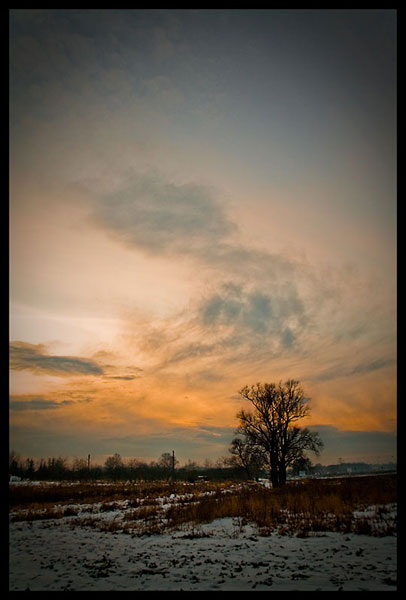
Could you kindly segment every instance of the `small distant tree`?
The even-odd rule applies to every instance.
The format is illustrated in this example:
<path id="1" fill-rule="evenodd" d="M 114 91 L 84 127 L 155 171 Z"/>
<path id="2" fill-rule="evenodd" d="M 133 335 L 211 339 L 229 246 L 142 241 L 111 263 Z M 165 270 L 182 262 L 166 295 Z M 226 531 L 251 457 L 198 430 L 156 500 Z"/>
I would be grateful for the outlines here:
<path id="1" fill-rule="evenodd" d="M 174 456 L 174 455 L 167 452 L 162 454 L 158 462 L 158 466 L 161 468 L 164 473 L 164 476 L 168 479 L 174 475 L 174 471 L 179 462 Z"/>
<path id="2" fill-rule="evenodd" d="M 262 450 L 259 449 L 257 445 L 246 442 L 240 438 L 237 437 L 232 440 L 229 450 L 231 457 L 227 462 L 228 465 L 237 467 L 241 469 L 245 472 L 248 479 L 256 479 L 259 475 L 260 471 L 265 467 L 265 461 Z"/>
<path id="3" fill-rule="evenodd" d="M 178 476 L 181 480 L 185 480 L 189 482 L 195 482 L 197 478 L 199 469 L 198 463 L 190 459 L 188 459 L 186 463 L 178 470 Z"/>
<path id="4" fill-rule="evenodd" d="M 61 480 L 69 478 L 69 469 L 67 465 L 67 459 L 63 457 L 52 457 L 48 458 L 46 468 L 46 474 L 45 479 L 52 480 Z"/>
<path id="5" fill-rule="evenodd" d="M 259 383 L 250 387 L 246 386 L 239 392 L 244 399 L 250 402 L 254 410 L 250 412 L 242 410 L 236 415 L 239 420 L 239 426 L 236 433 L 242 436 L 244 444 L 250 448 L 255 447 L 264 458 L 269 469 L 271 482 L 274 487 L 285 484 L 287 467 L 300 458 L 304 458 L 306 450 L 319 454 L 323 444 L 317 433 L 297 427 L 295 423 L 309 414 L 308 400 L 305 396 L 302 388 L 297 380 L 288 380 L 283 384 L 267 383 L 263 384 Z"/>
<path id="6" fill-rule="evenodd" d="M 42 481 L 47 479 L 47 468 L 45 460 L 41 458 L 38 465 L 36 473 L 37 480 L 38 479 Z"/>
<path id="7" fill-rule="evenodd" d="M 120 454 L 116 453 L 112 456 L 109 456 L 105 462 L 105 468 L 107 476 L 115 481 L 117 481 L 121 477 L 123 470 L 124 465 Z"/>
<path id="8" fill-rule="evenodd" d="M 74 457 L 72 465 L 72 472 L 75 477 L 80 480 L 84 480 L 89 478 L 89 474 L 88 461 L 83 458 L 78 458 Z"/>
<path id="9" fill-rule="evenodd" d="M 198 463 L 197 462 L 190 459 L 188 459 L 188 460 L 183 467 L 184 470 L 187 471 L 196 471 L 199 467 Z"/>
<path id="10" fill-rule="evenodd" d="M 25 462 L 25 466 L 24 477 L 31 479 L 34 477 L 35 471 L 35 464 L 33 459 L 31 458 L 27 458 Z"/>
<path id="11" fill-rule="evenodd" d="M 307 473 L 309 473 L 312 469 L 313 468 L 312 463 L 309 458 L 305 457 L 301 457 L 293 462 L 292 465 L 292 474 L 295 475 L 299 475 L 299 473 L 303 471 Z"/>
<path id="12" fill-rule="evenodd" d="M 130 480 L 133 481 L 137 479 L 137 475 L 141 464 L 139 460 L 135 458 L 129 458 L 126 464 L 128 475 Z"/>
<path id="13" fill-rule="evenodd" d="M 16 453 L 12 450 L 9 456 L 9 471 L 11 475 L 13 475 L 21 477 L 22 475 L 21 457 Z"/>

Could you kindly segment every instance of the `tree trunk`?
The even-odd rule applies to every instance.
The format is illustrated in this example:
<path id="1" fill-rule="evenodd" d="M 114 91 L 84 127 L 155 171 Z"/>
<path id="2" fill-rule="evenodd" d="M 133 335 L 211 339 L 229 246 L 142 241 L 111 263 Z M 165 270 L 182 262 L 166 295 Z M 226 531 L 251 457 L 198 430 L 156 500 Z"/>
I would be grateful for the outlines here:
<path id="1" fill-rule="evenodd" d="M 272 487 L 278 487 L 279 485 L 279 477 L 278 466 L 276 462 L 277 461 L 271 461 L 270 466 L 270 478 L 272 485 Z"/>
<path id="2" fill-rule="evenodd" d="M 286 482 L 286 465 L 284 461 L 280 463 L 279 468 L 279 485 L 284 485 Z"/>

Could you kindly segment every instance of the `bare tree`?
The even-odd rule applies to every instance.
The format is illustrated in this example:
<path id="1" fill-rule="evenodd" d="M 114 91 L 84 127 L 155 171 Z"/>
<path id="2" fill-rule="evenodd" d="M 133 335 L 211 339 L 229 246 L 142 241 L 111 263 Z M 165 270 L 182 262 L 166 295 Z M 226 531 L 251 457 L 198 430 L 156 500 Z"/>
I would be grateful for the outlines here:
<path id="1" fill-rule="evenodd" d="M 130 481 L 132 481 L 136 480 L 137 476 L 137 474 L 142 466 L 142 462 L 136 458 L 130 458 L 129 460 L 128 458 L 126 465 Z"/>
<path id="2" fill-rule="evenodd" d="M 234 466 L 244 469 L 248 479 L 252 479 L 258 476 L 259 471 L 264 467 L 264 458 L 263 453 L 257 446 L 247 443 L 240 438 L 237 437 L 232 440 L 229 450 L 231 457 L 227 461 L 227 465 Z"/>
<path id="3" fill-rule="evenodd" d="M 263 384 L 259 383 L 250 387 L 246 386 L 238 393 L 252 404 L 254 411 L 250 412 L 242 410 L 236 415 L 239 420 L 239 426 L 236 433 L 242 435 L 245 444 L 250 447 L 256 447 L 264 456 L 270 471 L 270 478 L 273 486 L 283 485 L 286 481 L 286 468 L 301 456 L 302 458 L 307 450 L 318 454 L 323 445 L 317 433 L 313 433 L 306 429 L 301 429 L 293 424 L 299 420 L 309 415 L 308 400 L 297 380 L 288 380 L 283 384 L 267 383 Z"/>
<path id="4" fill-rule="evenodd" d="M 174 457 L 174 452 L 171 454 L 167 452 L 162 454 L 158 462 L 159 467 L 164 471 L 167 478 L 168 479 L 174 475 L 175 469 L 179 461 Z"/>
<path id="5" fill-rule="evenodd" d="M 86 459 L 82 458 L 75 457 L 73 460 L 72 467 L 72 471 L 79 480 L 87 479 L 89 475 L 88 462 Z"/>
<path id="6" fill-rule="evenodd" d="M 124 464 L 121 457 L 119 453 L 115 453 L 114 455 L 107 458 L 105 462 L 105 467 L 107 475 L 115 481 L 119 479 L 121 475 L 123 470 Z"/>

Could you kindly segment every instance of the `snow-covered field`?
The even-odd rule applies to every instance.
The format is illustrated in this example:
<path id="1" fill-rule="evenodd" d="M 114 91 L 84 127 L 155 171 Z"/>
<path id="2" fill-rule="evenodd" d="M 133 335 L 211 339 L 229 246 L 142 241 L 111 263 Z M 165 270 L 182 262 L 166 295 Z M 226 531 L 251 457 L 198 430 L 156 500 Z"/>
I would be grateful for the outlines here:
<path id="1" fill-rule="evenodd" d="M 71 527 L 71 516 L 56 520 L 10 523 L 10 564 L 9 591 L 55 591 L 62 590 L 83 591 L 160 590 L 164 591 L 257 590 L 291 590 L 396 591 L 396 536 L 379 537 L 353 534 L 327 533 L 310 534 L 306 537 L 288 536 L 276 533 L 265 537 L 259 536 L 256 528 L 250 525 L 243 525 L 239 519 L 224 518 L 192 529 L 189 527 L 175 533 L 138 537 L 123 533 L 103 532 L 85 527 Z"/>

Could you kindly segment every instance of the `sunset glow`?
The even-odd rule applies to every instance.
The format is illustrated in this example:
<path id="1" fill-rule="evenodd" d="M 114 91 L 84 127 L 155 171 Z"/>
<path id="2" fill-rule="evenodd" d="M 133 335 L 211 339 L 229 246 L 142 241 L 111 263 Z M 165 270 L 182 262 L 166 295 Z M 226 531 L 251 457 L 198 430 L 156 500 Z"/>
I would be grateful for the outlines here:
<path id="1" fill-rule="evenodd" d="M 226 457 L 243 402 L 238 392 L 244 385 L 298 379 L 311 401 L 306 426 L 318 431 L 326 446 L 318 460 L 324 464 L 346 461 L 395 462 L 396 458 L 396 24 L 392 10 L 155 10 L 11 9 L 10 24 L 10 448 L 24 456 L 92 457 L 101 463 L 111 454 L 153 460 L 174 449 L 180 462 Z"/>

